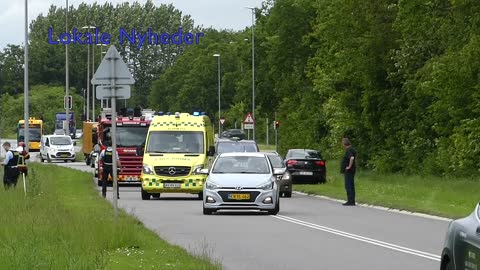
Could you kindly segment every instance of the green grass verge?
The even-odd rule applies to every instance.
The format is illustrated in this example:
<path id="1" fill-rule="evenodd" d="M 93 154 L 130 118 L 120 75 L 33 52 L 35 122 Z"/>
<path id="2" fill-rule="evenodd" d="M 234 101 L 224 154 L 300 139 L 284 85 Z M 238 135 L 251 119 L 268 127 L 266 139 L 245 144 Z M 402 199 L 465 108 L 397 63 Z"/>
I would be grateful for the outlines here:
<path id="1" fill-rule="evenodd" d="M 398 174 L 382 174 L 370 171 L 359 171 L 356 176 L 356 196 L 357 202 L 371 204 L 399 209 L 419 212 L 453 218 L 463 217 L 471 213 L 480 199 L 479 192 L 480 181 L 471 179 L 461 179 L 443 178 L 431 176 L 413 176 Z M 339 163 L 336 161 L 327 162 L 327 175 L 328 183 L 324 185 L 294 185 L 294 190 L 312 194 L 322 195 L 342 199 L 346 199 L 346 195 L 344 185 L 343 175 L 339 173 Z"/>
<path id="2" fill-rule="evenodd" d="M 28 196 L 24 195 L 21 181 L 16 190 L 0 191 L 0 269 L 220 269 L 219 264 L 212 264 L 206 255 L 196 257 L 188 254 L 185 250 L 169 244 L 147 229 L 137 220 L 121 211 L 116 222 L 111 205 L 99 196 L 92 181 L 91 174 L 52 165 L 31 164 L 30 169 Z"/>

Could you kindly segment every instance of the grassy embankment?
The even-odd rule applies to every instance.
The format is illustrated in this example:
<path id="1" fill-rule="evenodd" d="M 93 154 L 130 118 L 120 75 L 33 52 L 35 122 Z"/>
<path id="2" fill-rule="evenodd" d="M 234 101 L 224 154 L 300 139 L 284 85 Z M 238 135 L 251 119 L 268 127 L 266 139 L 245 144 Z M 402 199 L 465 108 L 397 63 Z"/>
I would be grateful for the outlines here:
<path id="1" fill-rule="evenodd" d="M 110 204 L 99 196 L 92 183 L 91 174 L 51 165 L 32 164 L 30 168 L 29 191 L 25 198 L 21 182 L 16 190 L 0 191 L 0 269 L 7 269 L 202 269 L 220 269 L 221 267 L 210 262 L 205 252 L 197 257 L 190 255 L 181 248 L 168 244 L 154 233 L 148 230 L 138 221 L 125 213 L 120 212 L 118 220 L 114 221 L 113 210 Z"/>
<path id="2" fill-rule="evenodd" d="M 471 213 L 474 207 L 480 200 L 480 179 L 459 179 L 429 176 L 394 174 L 383 174 L 376 172 L 363 170 L 358 172 L 356 179 L 356 184 L 357 202 L 371 204 L 399 209 L 419 212 L 453 218 L 463 217 Z M 346 199 L 346 195 L 344 187 L 343 175 L 339 173 L 339 161 L 331 161 L 327 163 L 327 173 L 328 183 L 324 185 L 294 185 L 294 190 L 304 192 L 310 194 L 322 195 L 334 198 L 342 199 Z M 261 150 L 272 150 L 272 146 L 260 145 Z"/>

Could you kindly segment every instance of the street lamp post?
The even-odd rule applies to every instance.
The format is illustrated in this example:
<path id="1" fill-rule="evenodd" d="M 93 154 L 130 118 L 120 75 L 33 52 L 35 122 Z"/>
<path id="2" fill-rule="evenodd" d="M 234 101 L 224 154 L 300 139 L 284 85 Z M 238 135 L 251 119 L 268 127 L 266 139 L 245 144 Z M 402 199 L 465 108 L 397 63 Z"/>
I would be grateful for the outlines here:
<path id="1" fill-rule="evenodd" d="M 221 114 L 221 64 L 220 59 L 221 55 L 219 54 L 215 54 L 212 56 L 217 57 L 218 61 L 218 135 L 219 139 L 221 135 L 221 124 L 220 120 Z"/>
<path id="2" fill-rule="evenodd" d="M 90 119 L 89 114 L 90 102 L 89 104 L 90 94 L 90 45 L 87 45 L 87 78 L 86 76 L 87 82 L 87 95 L 86 100 L 87 98 L 86 105 L 86 118 L 89 119 Z M 85 26 L 81 28 L 83 29 L 87 29 L 87 31 L 88 33 L 90 29 L 94 29 L 97 27 L 93 26 Z M 92 113 L 92 118 L 94 117 Z M 93 70 L 92 68 L 92 72 L 93 74 Z M 92 96 L 93 98 L 93 93 Z"/>
<path id="3" fill-rule="evenodd" d="M 66 86 L 66 90 L 65 94 L 68 99 L 69 93 L 69 64 L 68 59 L 69 61 L 68 52 L 68 43 L 66 43 L 65 46 L 65 62 L 66 68 L 65 66 L 66 71 L 65 75 L 66 83 L 65 81 Z M 70 134 L 69 107 L 68 101 L 65 107 L 66 109 L 66 123 L 67 127 L 66 134 Z M 68 4 L 68 0 L 66 0 L 65 22 L 65 24 L 66 33 L 68 33 L 68 10 L 69 6 Z"/>
<path id="4" fill-rule="evenodd" d="M 25 0 L 25 39 L 24 62 L 24 140 L 25 146 L 28 151 L 29 147 L 29 92 L 28 85 L 29 87 L 28 78 L 28 50 L 29 46 L 28 39 L 28 0 Z"/>
<path id="5" fill-rule="evenodd" d="M 255 54 L 254 45 L 255 41 L 254 37 L 255 17 L 255 8 L 253 7 L 245 7 L 252 11 L 252 25 L 251 29 L 252 35 L 252 116 L 255 121 Z M 254 122 L 252 133 L 253 131 L 253 140 L 255 140 L 255 132 L 256 126 Z"/>
<path id="6" fill-rule="evenodd" d="M 101 44 L 97 44 L 97 46 L 100 46 L 100 57 L 102 60 L 103 55 L 107 52 L 103 52 L 103 47 L 106 46 L 107 46 L 107 44 L 99 43 Z M 105 100 L 101 99 L 101 108 L 107 107 L 105 106 L 104 105 L 104 101 Z M 93 85 L 94 87 L 95 89 L 95 85 Z M 95 60 L 95 55 L 94 58 Z"/>

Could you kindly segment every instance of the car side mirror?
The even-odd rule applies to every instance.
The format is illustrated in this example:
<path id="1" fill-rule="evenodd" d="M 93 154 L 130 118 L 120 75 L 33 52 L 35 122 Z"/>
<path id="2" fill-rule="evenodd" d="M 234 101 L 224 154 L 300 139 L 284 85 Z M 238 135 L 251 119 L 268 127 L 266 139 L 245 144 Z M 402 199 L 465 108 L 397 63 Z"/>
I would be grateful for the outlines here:
<path id="1" fill-rule="evenodd" d="M 209 147 L 208 151 L 207 156 L 214 156 L 215 154 L 215 147 L 213 146 L 209 146 Z"/>
<path id="2" fill-rule="evenodd" d="M 137 147 L 136 152 L 137 156 L 143 156 L 144 155 L 144 151 L 143 147 Z"/>
<path id="3" fill-rule="evenodd" d="M 205 168 L 203 169 L 199 169 L 199 171 L 198 171 L 200 174 L 207 175 L 209 174 L 209 169 Z"/>
<path id="4" fill-rule="evenodd" d="M 275 175 L 283 175 L 285 173 L 286 169 L 284 168 L 274 168 L 273 173 Z"/>

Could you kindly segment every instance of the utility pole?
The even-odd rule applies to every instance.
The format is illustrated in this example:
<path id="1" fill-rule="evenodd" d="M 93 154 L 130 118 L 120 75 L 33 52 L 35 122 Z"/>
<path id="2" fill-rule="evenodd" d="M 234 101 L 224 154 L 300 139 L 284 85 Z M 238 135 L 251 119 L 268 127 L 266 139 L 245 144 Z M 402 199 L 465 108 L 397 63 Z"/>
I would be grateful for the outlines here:
<path id="1" fill-rule="evenodd" d="M 266 121 L 266 145 L 269 145 L 269 119 L 267 116 Z"/>
<path id="2" fill-rule="evenodd" d="M 65 47 L 65 58 L 66 72 L 65 76 L 66 80 L 66 90 L 65 95 L 67 100 L 69 96 L 69 64 L 68 59 L 69 61 L 68 52 L 68 42 L 66 42 Z M 69 105 L 67 101 L 66 112 L 66 125 L 67 127 L 66 134 L 70 135 L 70 128 Z M 69 6 L 68 4 L 68 0 L 66 0 L 65 22 L 65 24 L 66 33 L 68 33 L 68 10 Z M 73 99 L 72 101 L 72 106 L 73 104 Z"/>
<path id="3" fill-rule="evenodd" d="M 24 61 L 24 141 L 27 152 L 29 149 L 29 79 L 28 81 L 29 76 L 28 72 L 29 68 L 28 66 L 29 60 L 28 52 L 29 48 L 28 31 L 28 0 L 25 0 L 25 38 Z"/>

